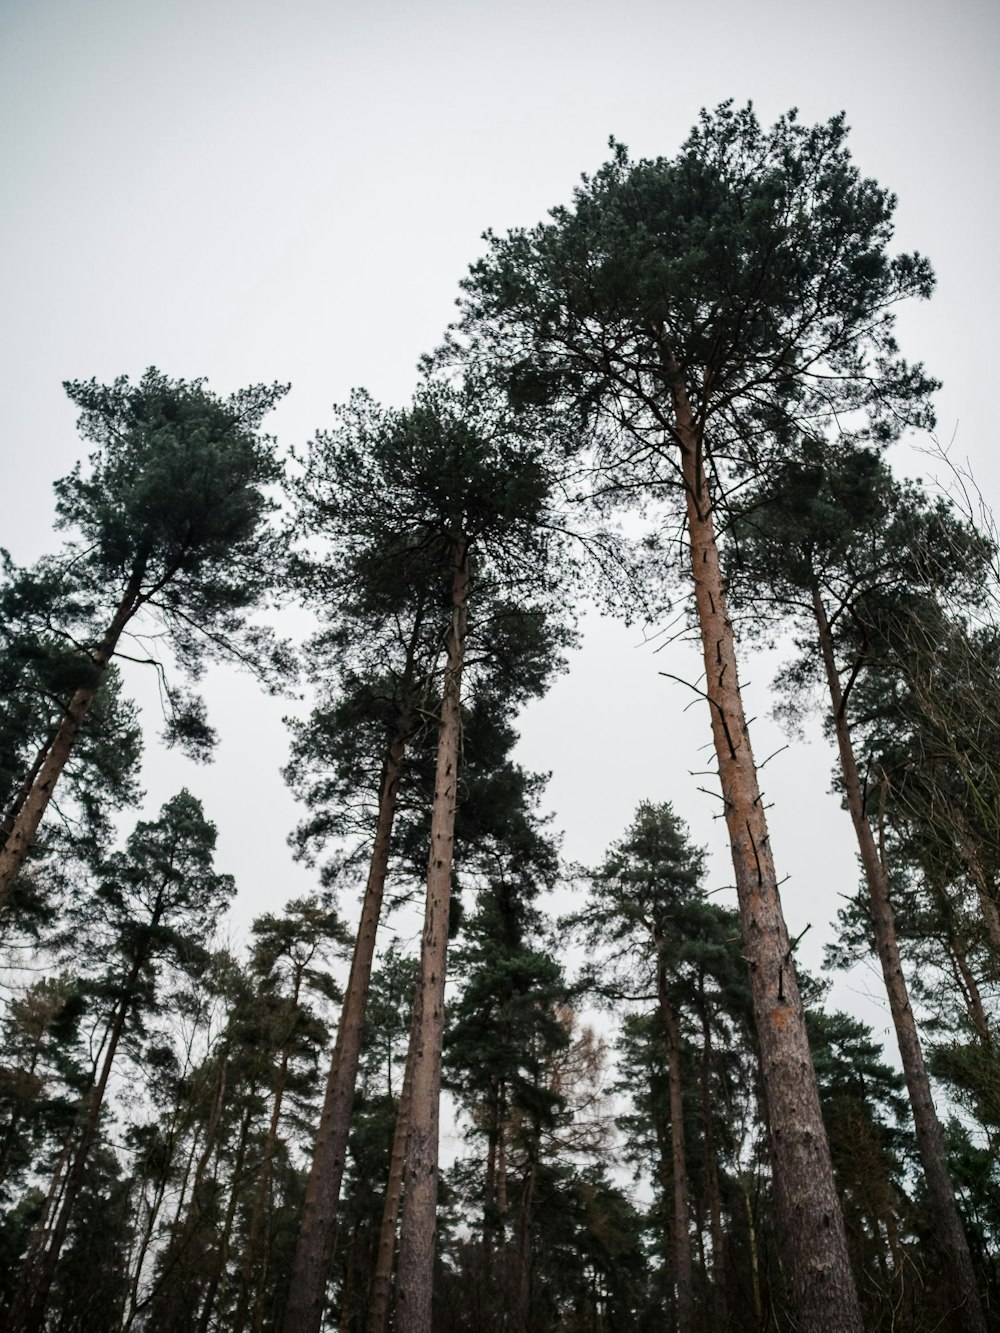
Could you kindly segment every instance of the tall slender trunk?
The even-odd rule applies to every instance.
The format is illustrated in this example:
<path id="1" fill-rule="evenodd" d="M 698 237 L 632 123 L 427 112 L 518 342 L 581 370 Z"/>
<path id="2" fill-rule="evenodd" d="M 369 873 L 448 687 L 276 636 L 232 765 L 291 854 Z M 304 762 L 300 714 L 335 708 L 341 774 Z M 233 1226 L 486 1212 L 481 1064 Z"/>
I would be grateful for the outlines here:
<path id="1" fill-rule="evenodd" d="M 376 1265 L 371 1288 L 368 1333 L 388 1333 L 391 1301 L 392 1277 L 395 1255 L 398 1217 L 402 1195 L 411 1104 L 418 998 L 415 999 L 410 1038 L 390 1158 L 389 1171 L 378 1244 Z"/>
<path id="2" fill-rule="evenodd" d="M 467 538 L 456 536 L 453 548 L 452 617 L 447 639 L 447 657 L 443 684 L 428 868 L 426 910 L 421 952 L 419 1026 L 415 1031 L 412 1099 L 401 1227 L 397 1311 L 397 1333 L 430 1333 L 435 1249 L 435 1223 L 438 1181 L 438 1141 L 445 986 L 454 830 L 457 796 L 461 722 L 460 701 L 466 632 L 469 574 Z"/>
<path id="3" fill-rule="evenodd" d="M 150 1294 L 140 1300 L 139 1291 L 146 1259 L 152 1247 L 156 1224 L 165 1201 L 172 1171 L 185 1128 L 191 1124 L 193 1117 L 191 1103 L 183 1099 L 174 1107 L 168 1143 L 169 1147 L 160 1164 L 154 1196 L 146 1221 L 139 1236 L 129 1268 L 132 1274 L 126 1313 L 123 1322 L 123 1333 L 128 1333 L 140 1309 L 145 1308 L 151 1298 Z M 177 1234 L 189 1179 L 198 1149 L 199 1135 L 196 1127 L 182 1173 L 176 1211 L 166 1231 L 171 1238 Z M 221 1111 L 225 1093 L 228 1048 L 227 1039 L 221 1046 L 219 1075 L 213 1096 L 211 1120 L 216 1120 Z M 188 1097 L 193 1096 L 189 1088 Z"/>
<path id="4" fill-rule="evenodd" d="M 751 1270 L 751 1288 L 756 1326 L 759 1331 L 764 1328 L 764 1311 L 760 1273 L 759 1244 L 753 1204 L 750 1194 L 746 1171 L 739 1167 L 738 1175 L 747 1224 L 748 1246 Z"/>
<path id="5" fill-rule="evenodd" d="M 874 934 L 910 1101 L 918 1147 L 927 1186 L 934 1223 L 932 1229 L 941 1252 L 946 1278 L 968 1333 L 986 1333 L 986 1325 L 975 1282 L 975 1273 L 948 1172 L 945 1148 L 901 962 L 886 869 L 879 853 L 864 806 L 864 795 L 856 761 L 840 678 L 836 665 L 832 633 L 818 587 L 813 586 L 812 599 L 820 647 L 827 677 L 845 791 L 869 891 Z"/>
<path id="6" fill-rule="evenodd" d="M 764 809 L 739 688 L 734 637 L 727 606 L 701 438 L 678 366 L 661 338 L 672 394 L 685 490 L 695 596 L 705 664 L 705 684 L 734 868 L 768 1111 L 770 1148 L 774 1175 L 776 1210 L 787 1258 L 798 1322 L 812 1333 L 861 1333 L 862 1321 L 807 1036 L 804 1014 L 782 909 Z"/>
<path id="7" fill-rule="evenodd" d="M 239 1185 L 242 1174 L 253 1111 L 249 1104 L 243 1115 L 232 1171 L 232 1186 L 220 1241 L 218 1259 L 208 1286 L 199 1322 L 198 1333 L 208 1333 L 212 1313 L 217 1299 L 221 1302 L 225 1293 L 230 1241 L 239 1197 Z"/>
<path id="8" fill-rule="evenodd" d="M 667 1042 L 673 1188 L 673 1254 L 676 1291 L 676 1325 L 679 1333 L 691 1333 L 694 1310 L 694 1294 L 689 1212 L 689 1193 L 685 1146 L 683 1093 L 680 1063 L 680 1037 L 677 1017 L 669 998 L 662 938 L 657 934 L 657 996 Z"/>
<path id="9" fill-rule="evenodd" d="M 703 1040 L 701 1070 L 701 1098 L 702 1128 L 705 1162 L 706 1185 L 712 1252 L 712 1298 L 715 1323 L 718 1328 L 725 1327 L 726 1309 L 724 1274 L 724 1240 L 718 1162 L 715 1141 L 711 1086 L 713 1055 L 711 1027 L 704 990 L 704 977 L 700 985 L 700 1002 Z"/>
<path id="10" fill-rule="evenodd" d="M 413 726 L 411 694 L 420 617 L 413 626 L 403 680 L 400 716 L 384 764 L 374 842 L 356 942 L 327 1083 L 302 1212 L 282 1333 L 319 1333 L 345 1163 L 377 933 L 389 861 L 391 839 L 407 742 Z"/>
<path id="11" fill-rule="evenodd" d="M 507 1140 L 507 1121 L 506 1090 L 502 1086 L 498 1114 L 496 1193 L 497 1217 L 496 1240 L 496 1287 L 500 1302 L 499 1316 L 501 1330 L 508 1327 L 509 1295 L 507 1288 L 507 1223 L 508 1201 Z"/>
<path id="12" fill-rule="evenodd" d="M 532 1325 L 534 1260 L 535 1255 L 534 1222 L 535 1203 L 537 1194 L 538 1156 L 540 1141 L 540 1127 L 536 1124 L 528 1149 L 529 1157 L 529 1170 L 522 1197 L 519 1220 L 519 1245 L 515 1327 L 518 1333 L 529 1333 Z"/>
<path id="13" fill-rule="evenodd" d="M 112 1067 L 132 1003 L 132 993 L 145 960 L 145 954 L 136 956 L 122 986 L 122 997 L 115 1012 L 98 1081 L 90 1091 L 86 1116 L 77 1148 L 67 1175 L 61 1201 L 49 1241 L 31 1268 L 25 1270 L 11 1320 L 11 1329 L 17 1329 L 19 1317 L 26 1333 L 40 1333 L 44 1325 L 47 1302 L 59 1257 L 65 1240 L 92 1146 L 96 1138 L 103 1103 Z M 160 914 L 158 909 L 153 918 L 154 926 Z"/>
<path id="14" fill-rule="evenodd" d="M 40 822 L 50 800 L 55 786 L 73 749 L 78 733 L 89 711 L 125 626 L 138 609 L 143 599 L 141 589 L 147 558 L 142 556 L 137 562 L 108 629 L 91 655 L 94 669 L 93 681 L 75 691 L 32 785 L 21 806 L 0 854 L 0 909 L 5 905 L 14 881 L 32 845 Z"/>
<path id="15" fill-rule="evenodd" d="M 261 1254 L 261 1237 L 271 1179 L 273 1158 L 276 1148 L 290 1055 L 290 1045 L 286 1043 L 283 1050 L 275 1084 L 271 1115 L 255 1188 L 250 1221 L 240 1272 L 240 1289 L 232 1324 L 232 1333 L 242 1333 L 253 1300 L 253 1327 L 257 1328 L 261 1311 L 260 1304 L 268 1266 L 266 1254 Z M 296 979 L 292 1007 L 293 1015 L 297 1012 L 301 977 Z"/>

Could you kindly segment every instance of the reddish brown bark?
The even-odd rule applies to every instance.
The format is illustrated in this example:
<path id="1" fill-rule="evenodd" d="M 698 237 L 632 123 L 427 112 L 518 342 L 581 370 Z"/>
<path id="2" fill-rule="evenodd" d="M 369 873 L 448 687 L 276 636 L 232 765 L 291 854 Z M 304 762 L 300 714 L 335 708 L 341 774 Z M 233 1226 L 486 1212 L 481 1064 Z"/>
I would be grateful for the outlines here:
<path id="1" fill-rule="evenodd" d="M 390 1158 L 390 1165 L 380 1230 L 376 1266 L 372 1284 L 368 1328 L 368 1333 L 388 1333 L 391 1302 L 392 1276 L 394 1264 L 398 1221 L 403 1188 L 412 1088 L 414 1034 L 417 1024 L 417 1011 L 415 1006 L 408 1051 Z"/>
<path id="2" fill-rule="evenodd" d="M 765 814 L 739 688 L 734 638 L 726 601 L 701 438 L 678 367 L 661 338 L 664 360 L 670 380 L 685 491 L 695 595 L 706 673 L 705 683 L 734 868 L 767 1103 L 776 1208 L 798 1322 L 813 1333 L 861 1333 L 862 1323 L 857 1293 L 849 1262 L 843 1218 L 837 1194 L 787 930 L 783 917 Z"/>
<path id="3" fill-rule="evenodd" d="M 874 933 L 914 1120 L 914 1126 L 933 1217 L 932 1230 L 944 1261 L 945 1280 L 949 1283 L 953 1301 L 962 1312 L 963 1326 L 970 1333 L 986 1333 L 986 1325 L 976 1286 L 974 1270 L 947 1167 L 944 1143 L 903 971 L 889 889 L 888 876 L 864 808 L 864 796 L 835 658 L 832 634 L 819 590 L 813 587 L 813 605 L 821 651 L 828 683 L 845 791 L 869 891 Z"/>
<path id="4" fill-rule="evenodd" d="M 432 817 L 425 920 L 421 952 L 419 1025 L 414 1032 L 413 1084 L 401 1228 L 397 1308 L 397 1333 L 430 1333 L 438 1175 L 438 1131 L 451 875 L 461 727 L 460 700 L 466 631 L 469 574 L 467 541 L 457 537 L 453 550 L 452 617 L 447 642 Z"/>
<path id="5" fill-rule="evenodd" d="M 290 1289 L 282 1327 L 283 1333 L 318 1333 L 321 1324 L 330 1257 L 332 1253 L 357 1078 L 374 953 L 389 860 L 392 830 L 396 812 L 399 782 L 412 723 L 408 698 L 412 665 L 412 644 L 401 715 L 385 760 L 373 848 L 357 937 L 321 1114 L 299 1230 Z"/>
<path id="6" fill-rule="evenodd" d="M 15 879 L 34 841 L 37 830 L 60 776 L 73 749 L 78 733 L 86 718 L 122 633 L 143 600 L 141 589 L 146 563 L 141 559 L 132 575 L 107 631 L 91 655 L 95 671 L 91 682 L 75 691 L 29 791 L 23 800 L 0 854 L 0 909 L 5 904 Z"/>

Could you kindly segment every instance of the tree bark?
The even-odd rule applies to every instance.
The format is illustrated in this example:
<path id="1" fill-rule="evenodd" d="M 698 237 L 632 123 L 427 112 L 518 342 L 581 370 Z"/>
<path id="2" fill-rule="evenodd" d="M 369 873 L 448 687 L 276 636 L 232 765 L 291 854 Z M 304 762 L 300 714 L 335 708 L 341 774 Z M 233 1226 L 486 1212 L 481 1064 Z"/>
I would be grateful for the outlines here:
<path id="1" fill-rule="evenodd" d="M 673 1189 L 673 1253 L 676 1290 L 676 1326 L 679 1333 L 691 1333 L 694 1310 L 694 1294 L 689 1212 L 689 1194 L 685 1147 L 683 1094 L 680 1065 L 680 1038 L 676 1014 L 668 996 L 662 938 L 655 937 L 657 952 L 657 995 L 667 1043 Z"/>
<path id="2" fill-rule="evenodd" d="M 50 745 L 36 777 L 16 816 L 0 856 L 0 910 L 5 904 L 15 879 L 33 843 L 40 822 L 50 800 L 55 786 L 73 749 L 79 731 L 84 722 L 125 627 L 143 601 L 141 587 L 147 561 L 144 556 L 137 562 L 108 629 L 91 655 L 95 673 L 93 681 L 75 691 Z"/>
<path id="3" fill-rule="evenodd" d="M 887 874 L 864 808 L 864 795 L 856 761 L 840 678 L 836 665 L 832 633 L 818 587 L 814 586 L 812 598 L 821 652 L 827 677 L 845 791 L 869 891 L 874 933 L 914 1120 L 915 1131 L 934 1221 L 932 1229 L 941 1253 L 944 1270 L 953 1301 L 962 1312 L 963 1326 L 970 1333 L 986 1333 L 986 1325 L 975 1282 L 975 1273 L 948 1172 L 945 1148 L 901 962 Z"/>
<path id="4" fill-rule="evenodd" d="M 408 657 L 400 718 L 386 756 L 372 854 L 352 963 L 332 1058 L 299 1229 L 290 1288 L 282 1327 L 283 1333 L 319 1333 L 345 1163 L 377 933 L 389 861 L 392 830 L 397 807 L 398 788 L 412 723 L 410 700 L 415 634 Z"/>
<path id="5" fill-rule="evenodd" d="M 837 1194 L 787 929 L 783 916 L 765 814 L 739 688 L 733 629 L 729 617 L 702 449 L 701 429 L 695 421 L 679 369 L 663 338 L 660 346 L 670 382 L 685 490 L 695 596 L 705 664 L 705 682 L 735 875 L 768 1111 L 770 1148 L 774 1176 L 776 1211 L 785 1249 L 798 1322 L 812 1333 L 861 1333 L 862 1321 L 856 1288 L 849 1261 L 843 1218 Z"/>
<path id="6" fill-rule="evenodd" d="M 466 632 L 469 573 L 467 539 L 458 536 L 453 545 L 452 617 L 447 639 L 447 658 L 443 685 L 427 882 L 427 899 L 421 955 L 419 1025 L 415 1030 L 412 1097 L 401 1229 L 397 1307 L 397 1333 L 430 1333 L 435 1249 L 435 1222 L 438 1180 L 438 1131 L 451 875 L 461 727 L 460 698 Z"/>
<path id="7" fill-rule="evenodd" d="M 368 1328 L 368 1333 L 387 1333 L 390 1313 L 392 1275 L 395 1256 L 397 1228 L 403 1185 L 412 1088 L 413 1055 L 417 1022 L 417 1001 L 415 1001 L 407 1056 L 390 1158 L 390 1164 L 379 1237 L 376 1266 L 372 1284 Z"/>
<path id="8" fill-rule="evenodd" d="M 712 1298 L 715 1323 L 718 1328 L 724 1328 L 726 1323 L 726 1306 L 724 1276 L 724 1236 L 722 1222 L 721 1196 L 713 1121 L 711 1081 L 713 1058 L 711 1025 L 706 1003 L 702 978 L 700 1000 L 703 1040 L 701 1075 L 702 1128 L 705 1160 L 706 1188 L 709 1213 L 712 1255 Z"/>

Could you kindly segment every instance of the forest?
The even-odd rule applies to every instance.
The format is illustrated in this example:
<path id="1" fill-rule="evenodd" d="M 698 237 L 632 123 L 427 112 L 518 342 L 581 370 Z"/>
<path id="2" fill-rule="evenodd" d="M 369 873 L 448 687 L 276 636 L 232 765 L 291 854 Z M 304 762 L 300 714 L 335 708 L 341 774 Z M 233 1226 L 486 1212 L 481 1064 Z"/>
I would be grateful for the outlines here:
<path id="1" fill-rule="evenodd" d="M 597 1333 L 665 1328 L 680 1333 L 980 1333 L 1000 1328 L 1000 695 L 1000 537 L 971 477 L 955 467 L 947 490 L 894 471 L 889 447 L 905 436 L 933 440 L 935 378 L 896 345 L 896 307 L 933 295 L 931 262 L 892 249 L 895 197 L 854 165 L 843 117 L 807 126 L 792 111 L 770 126 L 729 101 L 702 115 L 674 156 L 634 159 L 622 144 L 537 226 L 485 234 L 483 253 L 461 282 L 455 321 L 421 361 L 411 402 L 387 407 L 359 387 L 311 440 L 280 449 L 266 422 L 290 386 L 254 384 L 228 395 L 164 372 L 65 382 L 82 441 L 81 462 L 56 484 L 52 553 L 27 566 L 5 551 L 0 579 L 0 1326 L 12 1333 Z M 564 671 L 586 606 L 644 627 L 672 624 L 700 647 L 702 674 L 684 685 L 704 724 L 703 768 L 732 852 L 732 901 L 720 899 L 682 811 L 651 790 L 597 865 L 567 864 L 546 806 L 546 777 L 517 762 L 518 715 Z M 223 926 L 238 885 L 217 867 L 214 813 L 185 788 L 139 819 L 144 723 L 128 685 L 140 669 L 157 676 L 166 743 L 208 764 L 217 738 L 198 683 L 215 666 L 248 672 L 272 695 L 306 688 L 309 708 L 290 719 L 285 777 L 302 814 L 288 838 L 315 880 L 314 894 L 275 902 L 235 945 Z M 820 716 L 855 870 L 820 973 L 803 967 L 787 927 L 741 680 L 761 647 L 782 653 L 770 701 L 790 732 Z M 891 1042 L 829 1003 L 830 977 L 862 959 L 879 975 Z M 453 1162 L 438 1154 L 445 1122 L 462 1143 Z"/>

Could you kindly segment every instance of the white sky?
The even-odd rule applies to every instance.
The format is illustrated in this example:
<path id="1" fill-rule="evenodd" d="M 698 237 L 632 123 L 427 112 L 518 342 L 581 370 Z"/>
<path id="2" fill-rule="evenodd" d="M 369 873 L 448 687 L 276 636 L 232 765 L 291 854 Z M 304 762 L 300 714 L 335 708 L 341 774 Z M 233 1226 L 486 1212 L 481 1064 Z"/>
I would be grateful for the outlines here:
<path id="1" fill-rule="evenodd" d="M 703 106 L 752 98 L 766 123 L 794 104 L 807 122 L 847 109 L 857 164 L 899 195 L 898 248 L 927 252 L 939 273 L 935 300 L 900 315 L 902 348 L 946 382 L 939 400 L 939 434 L 972 462 L 987 498 L 1000 500 L 996 393 L 998 40 L 1000 12 L 985 0 L 943 5 L 724 0 L 698 7 L 673 0 L 389 1 L 376 6 L 249 0 L 43 0 L 0 6 L 1 223 L 2 543 L 25 563 L 53 546 L 51 485 L 81 454 L 62 379 L 138 375 L 152 362 L 173 377 L 205 376 L 220 393 L 253 381 L 290 380 L 294 389 L 270 423 L 284 445 L 305 441 L 356 384 L 397 405 L 409 399 L 418 356 L 435 345 L 451 315 L 457 280 L 481 250 L 480 232 L 536 222 L 604 159 L 610 133 L 639 155 L 673 154 Z M 522 762 L 554 773 L 548 795 L 570 859 L 593 863 L 624 829 L 640 799 L 669 800 L 713 851 L 713 885 L 731 878 L 714 799 L 696 792 L 687 771 L 707 767 L 705 707 L 657 672 L 696 675 L 682 649 L 656 657 L 624 628 L 591 623 L 570 675 L 524 717 Z M 185 782 L 220 826 L 220 867 L 238 875 L 240 923 L 313 887 L 311 874 L 292 864 L 284 840 L 299 813 L 276 773 L 286 754 L 280 704 L 262 699 L 250 681 L 215 672 L 207 682 L 212 717 L 223 735 L 217 763 L 207 770 L 158 752 L 151 725 L 144 776 L 151 811 Z M 801 953 L 816 968 L 840 892 L 852 892 L 856 878 L 850 823 L 828 791 L 833 755 L 820 738 L 777 757 L 764 774 L 791 933 L 813 923 Z M 758 758 L 785 742 L 767 718 L 773 661 L 745 666 Z M 884 1028 L 863 973 L 839 984 L 836 998 Z M 900 466 L 919 472 L 921 463 L 897 451 Z"/>

